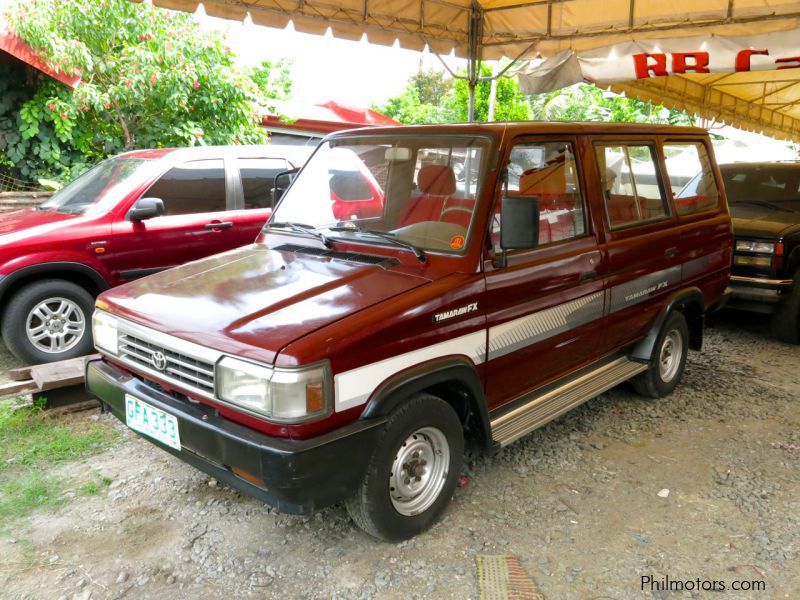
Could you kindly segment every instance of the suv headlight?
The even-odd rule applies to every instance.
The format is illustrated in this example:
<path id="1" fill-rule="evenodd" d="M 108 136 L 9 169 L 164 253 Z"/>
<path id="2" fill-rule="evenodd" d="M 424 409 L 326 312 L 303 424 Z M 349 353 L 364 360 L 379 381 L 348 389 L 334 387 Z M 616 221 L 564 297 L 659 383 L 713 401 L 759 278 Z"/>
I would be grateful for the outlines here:
<path id="1" fill-rule="evenodd" d="M 737 252 L 743 252 L 767 254 L 776 254 L 776 243 L 772 242 L 764 242 L 745 240 L 737 240 L 736 243 L 735 248 Z"/>
<path id="2" fill-rule="evenodd" d="M 225 356 L 216 366 L 217 397 L 221 400 L 258 414 L 272 421 L 289 424 L 302 422 L 322 417 L 330 412 L 332 404 L 332 380 L 328 363 L 319 363 L 306 368 L 288 369 L 273 368 Z"/>
<path id="3" fill-rule="evenodd" d="M 93 314 L 92 321 L 92 333 L 95 346 L 100 350 L 116 355 L 118 351 L 118 335 L 117 326 L 118 320 L 110 314 L 96 310 Z"/>

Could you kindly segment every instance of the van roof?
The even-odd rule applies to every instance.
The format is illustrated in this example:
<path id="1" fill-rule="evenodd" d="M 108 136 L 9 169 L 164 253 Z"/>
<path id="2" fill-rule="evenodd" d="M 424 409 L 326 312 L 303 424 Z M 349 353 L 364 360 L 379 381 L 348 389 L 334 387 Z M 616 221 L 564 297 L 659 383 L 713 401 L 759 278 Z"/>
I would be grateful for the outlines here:
<path id="1" fill-rule="evenodd" d="M 567 134 L 571 135 L 588 134 L 600 135 L 607 134 L 694 135 L 708 135 L 707 130 L 699 127 L 676 126 L 657 124 L 627 123 L 584 122 L 566 121 L 562 122 L 544 121 L 517 121 L 513 122 L 467 123 L 427 125 L 414 125 L 398 127 L 374 127 L 349 130 L 332 134 L 332 138 L 347 135 L 393 134 L 397 133 L 406 134 L 421 133 L 430 134 L 441 133 L 488 134 L 498 137 L 505 133 L 513 135 L 525 133 L 540 134 Z"/>
<path id="2" fill-rule="evenodd" d="M 117 155 L 118 157 L 148 160 L 158 160 L 172 154 L 180 154 L 182 158 L 192 159 L 215 158 L 226 156 L 240 157 L 277 158 L 286 158 L 298 164 L 303 164 L 313 151 L 314 147 L 283 144 L 266 144 L 262 145 L 235 145 L 201 146 L 181 148 L 166 148 L 133 150 Z"/>

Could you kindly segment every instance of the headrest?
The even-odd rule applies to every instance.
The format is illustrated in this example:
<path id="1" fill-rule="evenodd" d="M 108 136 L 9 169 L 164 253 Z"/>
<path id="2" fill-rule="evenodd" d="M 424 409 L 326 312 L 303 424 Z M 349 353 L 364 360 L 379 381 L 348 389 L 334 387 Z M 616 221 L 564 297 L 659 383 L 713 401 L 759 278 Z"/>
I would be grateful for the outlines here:
<path id="1" fill-rule="evenodd" d="M 565 164 L 561 163 L 544 168 L 532 170 L 524 172 L 520 178 L 519 191 L 520 195 L 531 196 L 554 195 L 567 193 L 566 179 L 565 174 Z"/>
<path id="2" fill-rule="evenodd" d="M 425 194 L 437 196 L 449 196 L 456 192 L 456 180 L 454 172 L 450 166 L 444 165 L 429 165 L 421 168 L 418 173 L 417 178 L 417 183 L 421 192 Z"/>

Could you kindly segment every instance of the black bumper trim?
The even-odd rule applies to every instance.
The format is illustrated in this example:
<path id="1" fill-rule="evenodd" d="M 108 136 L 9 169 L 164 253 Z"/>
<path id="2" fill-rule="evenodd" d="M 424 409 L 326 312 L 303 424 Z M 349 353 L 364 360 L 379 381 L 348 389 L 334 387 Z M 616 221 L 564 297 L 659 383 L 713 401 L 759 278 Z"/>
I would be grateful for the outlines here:
<path id="1" fill-rule="evenodd" d="M 116 418 L 125 423 L 125 394 L 130 394 L 176 417 L 178 421 L 182 450 L 176 450 L 146 436 L 140 436 L 211 476 L 286 513 L 305 514 L 343 500 L 355 492 L 362 479 L 386 419 L 380 418 L 356 421 L 327 434 L 304 440 L 294 440 L 271 437 L 218 416 L 210 407 L 177 399 L 148 385 L 100 359 L 87 362 L 86 385 L 89 392 L 107 405 Z M 234 474 L 230 468 L 240 469 L 266 482 L 264 489 Z"/>

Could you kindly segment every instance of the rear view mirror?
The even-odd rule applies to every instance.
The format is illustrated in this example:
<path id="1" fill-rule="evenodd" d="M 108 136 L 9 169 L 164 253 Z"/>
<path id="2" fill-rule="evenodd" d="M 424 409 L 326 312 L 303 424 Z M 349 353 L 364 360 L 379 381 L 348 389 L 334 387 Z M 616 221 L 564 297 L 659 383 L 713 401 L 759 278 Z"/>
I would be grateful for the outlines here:
<path id="1" fill-rule="evenodd" d="M 162 199 L 151 197 L 139 199 L 128 212 L 127 216 L 128 220 L 135 222 L 141 221 L 162 215 L 165 211 L 165 207 Z"/>
<path id="2" fill-rule="evenodd" d="M 538 197 L 524 196 L 506 196 L 502 198 L 501 211 L 501 249 L 506 250 L 535 248 L 538 244 L 539 236 L 540 212 L 540 202 Z"/>
<path id="3" fill-rule="evenodd" d="M 272 197 L 272 206 L 275 207 L 296 177 L 300 169 L 298 167 L 290 170 L 284 171 L 279 173 L 275 176 L 274 185 L 271 191 Z"/>

